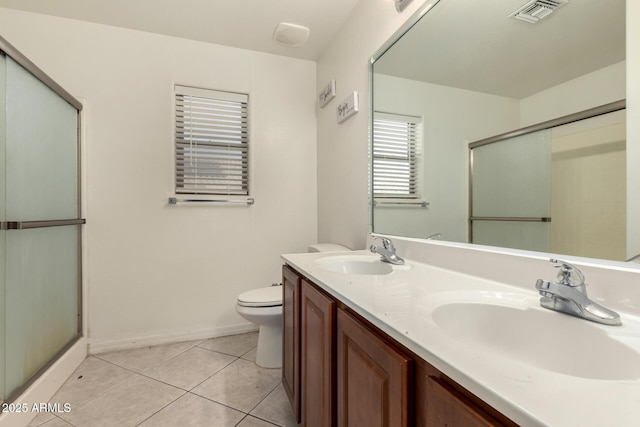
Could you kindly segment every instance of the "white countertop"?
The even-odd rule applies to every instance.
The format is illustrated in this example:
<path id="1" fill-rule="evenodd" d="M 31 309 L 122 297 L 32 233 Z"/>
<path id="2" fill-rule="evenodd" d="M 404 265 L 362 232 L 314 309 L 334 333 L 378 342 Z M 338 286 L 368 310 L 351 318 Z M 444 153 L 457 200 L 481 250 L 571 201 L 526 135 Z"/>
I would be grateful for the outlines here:
<path id="1" fill-rule="evenodd" d="M 533 282 L 529 290 L 408 260 L 405 266 L 393 266 L 393 273 L 381 275 L 350 275 L 326 270 L 316 261 L 330 257 L 362 257 L 375 256 L 366 251 L 289 254 L 281 256 L 284 261 L 412 351 L 514 421 L 523 426 L 640 426 L 640 318 L 621 312 L 623 326 L 605 326 L 541 308 Z M 512 313 L 534 314 L 543 321 L 527 322 L 524 328 L 517 321 L 501 323 L 500 330 L 505 339 L 497 347 L 454 336 L 435 322 L 433 314 L 439 306 L 454 303 L 478 303 L 484 298 L 496 305 L 518 309 Z M 541 352 L 531 355 L 523 345 L 526 334 L 541 334 L 545 337 Z M 559 346 L 579 351 L 563 360 L 554 353 Z M 453 313 L 457 319 L 466 315 L 470 306 L 460 305 Z M 591 334 L 587 340 L 580 336 L 585 329 Z M 549 348 L 550 359 L 544 360 L 545 348 Z"/>

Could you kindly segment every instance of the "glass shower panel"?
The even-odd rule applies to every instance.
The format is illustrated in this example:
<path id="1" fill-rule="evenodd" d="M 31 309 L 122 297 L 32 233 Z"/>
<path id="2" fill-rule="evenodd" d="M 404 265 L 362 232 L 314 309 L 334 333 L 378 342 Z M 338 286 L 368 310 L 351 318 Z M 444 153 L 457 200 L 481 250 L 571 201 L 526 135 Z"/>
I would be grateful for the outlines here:
<path id="1" fill-rule="evenodd" d="M 475 221 L 473 227 L 473 232 L 474 242 L 492 246 L 546 252 L 549 250 L 549 237 L 550 223 L 544 222 L 495 221 Z"/>
<path id="2" fill-rule="evenodd" d="M 2 112 L 6 111 L 5 104 L 5 75 L 6 59 L 4 55 L 0 54 L 0 181 L 0 224 L 4 224 L 5 220 L 5 156 L 5 116 Z M 6 399 L 4 383 L 5 385 L 5 315 L 0 313 L 0 403 Z M 5 303 L 5 261 L 5 239 L 6 231 L 0 226 L 0 307 L 1 313 L 4 313 Z"/>
<path id="3" fill-rule="evenodd" d="M 48 219 L 66 219 L 78 217 L 77 178 L 77 110 L 18 64 L 7 57 L 6 118 L 6 157 L 11 160 L 6 164 L 6 213 L 8 221 L 32 221 Z"/>
<path id="4" fill-rule="evenodd" d="M 6 282 L 6 316 L 9 327 L 6 331 L 6 396 L 10 394 L 21 386 L 78 335 L 78 283 L 79 267 L 78 248 L 80 225 L 22 230 L 18 231 L 10 230 L 6 232 L 7 243 Z"/>
<path id="5" fill-rule="evenodd" d="M 551 156 L 551 130 L 548 129 L 529 134 L 478 147 L 473 149 L 473 164 L 472 207 L 474 216 L 501 217 L 546 217 L 550 216 Z"/>
<path id="6" fill-rule="evenodd" d="M 542 251 L 549 251 L 549 230 L 551 195 L 551 131 L 547 129 L 474 148 L 472 156 L 472 177 L 471 192 L 472 232 L 471 239 L 473 243 Z"/>
<path id="7" fill-rule="evenodd" d="M 4 246 L 2 278 L 4 288 L 4 362 L 5 370 L 1 390 L 3 399 L 10 399 L 57 355 L 79 335 L 80 225 L 59 226 L 24 224 L 30 221 L 70 220 L 79 218 L 78 187 L 78 111 L 19 64 L 6 56 L 6 78 L 4 102 L 4 176 L 3 221 L 17 225 L 3 231 Z"/>

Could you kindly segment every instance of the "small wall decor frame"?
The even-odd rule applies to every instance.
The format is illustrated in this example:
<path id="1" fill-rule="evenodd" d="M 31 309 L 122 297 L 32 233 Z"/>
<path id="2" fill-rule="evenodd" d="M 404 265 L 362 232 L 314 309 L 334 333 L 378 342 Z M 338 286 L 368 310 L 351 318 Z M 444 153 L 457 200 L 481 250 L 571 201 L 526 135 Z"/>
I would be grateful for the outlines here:
<path id="1" fill-rule="evenodd" d="M 334 78 L 319 92 L 319 104 L 322 109 L 325 106 L 335 97 L 336 93 L 336 82 Z"/>
<path id="2" fill-rule="evenodd" d="M 358 92 L 354 91 L 348 96 L 337 106 L 336 110 L 336 114 L 337 122 L 341 123 L 348 119 L 359 111 Z"/>

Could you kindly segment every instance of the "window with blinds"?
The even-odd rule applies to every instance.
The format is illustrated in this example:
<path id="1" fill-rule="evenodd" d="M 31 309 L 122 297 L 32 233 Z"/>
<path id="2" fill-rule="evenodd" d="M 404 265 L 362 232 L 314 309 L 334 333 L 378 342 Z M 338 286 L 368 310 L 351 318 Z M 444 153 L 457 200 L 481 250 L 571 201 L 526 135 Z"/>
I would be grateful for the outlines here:
<path id="1" fill-rule="evenodd" d="M 421 198 L 420 189 L 420 183 L 419 148 L 418 144 L 421 119 L 417 117 L 405 116 L 375 112 L 374 116 L 373 133 L 373 194 L 376 199 L 413 200 Z"/>
<path id="2" fill-rule="evenodd" d="M 180 86 L 175 85 L 175 191 L 180 194 L 249 195 L 248 168 L 248 95 Z"/>

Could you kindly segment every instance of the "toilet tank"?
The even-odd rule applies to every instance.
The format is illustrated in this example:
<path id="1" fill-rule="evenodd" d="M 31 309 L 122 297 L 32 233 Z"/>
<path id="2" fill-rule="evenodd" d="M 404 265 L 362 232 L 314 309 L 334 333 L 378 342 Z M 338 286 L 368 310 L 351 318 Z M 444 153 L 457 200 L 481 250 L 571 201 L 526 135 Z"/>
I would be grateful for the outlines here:
<path id="1" fill-rule="evenodd" d="M 330 243 L 317 243 L 308 246 L 308 252 L 332 252 L 349 251 L 352 250 L 340 244 Z"/>

